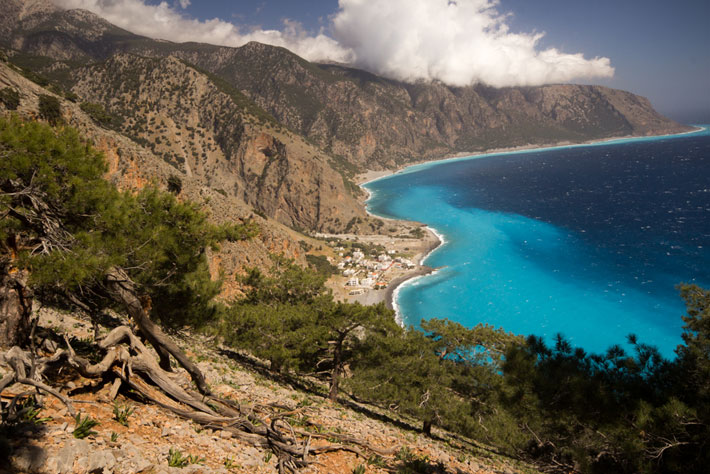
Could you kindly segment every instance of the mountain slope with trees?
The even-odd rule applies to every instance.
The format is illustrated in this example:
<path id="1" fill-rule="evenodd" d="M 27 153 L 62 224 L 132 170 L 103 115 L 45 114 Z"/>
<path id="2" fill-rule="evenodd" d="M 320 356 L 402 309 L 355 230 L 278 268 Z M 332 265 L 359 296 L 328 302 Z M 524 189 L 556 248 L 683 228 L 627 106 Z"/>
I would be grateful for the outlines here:
<path id="1" fill-rule="evenodd" d="M 285 227 L 339 231 L 365 215 L 349 177 L 366 169 L 391 168 L 420 159 L 493 147 L 594 139 L 620 135 L 677 132 L 686 129 L 656 114 L 646 100 L 625 92 L 590 86 L 558 85 L 525 88 L 449 87 L 438 83 L 403 84 L 342 66 L 310 63 L 281 48 L 251 43 L 239 48 L 157 41 L 134 35 L 82 10 L 63 11 L 44 0 L 9 0 L 0 13 L 0 41 L 6 54 L 0 64 L 0 329 L 2 351 L 0 454 L 5 454 L 21 427 L 42 425 L 40 414 L 50 396 L 62 403 L 77 425 L 77 436 L 91 436 L 91 422 L 81 416 L 82 400 L 68 382 L 143 406 L 150 404 L 204 429 L 216 430 L 275 459 L 268 469 L 285 472 L 314 468 L 326 453 L 350 453 L 366 471 L 431 473 L 481 470 L 461 460 L 430 459 L 410 451 L 377 447 L 363 437 L 327 430 L 301 415 L 304 407 L 262 400 L 246 407 L 215 392 L 208 379 L 194 353 L 175 342 L 175 332 L 185 328 L 208 337 L 212 348 L 273 380 L 295 385 L 334 406 L 348 405 L 428 438 L 439 437 L 461 448 L 461 456 L 484 452 L 528 462 L 547 472 L 622 473 L 705 472 L 710 434 L 710 297 L 707 290 L 685 285 L 680 291 L 688 306 L 682 342 L 672 362 L 633 337 L 631 355 L 615 345 L 603 354 L 589 354 L 559 337 L 554 347 L 483 325 L 468 329 L 450 321 L 430 320 L 417 329 L 400 327 L 385 306 L 365 307 L 334 302 L 318 273 L 304 267 L 304 250 L 322 243 Z M 94 331 L 78 340 L 39 323 L 39 307 L 72 312 L 91 322 Z M 117 419 L 131 416 L 117 407 Z M 185 461 L 172 452 L 172 463 Z"/>
<path id="2" fill-rule="evenodd" d="M 79 63 L 100 62 L 118 53 L 131 53 L 149 57 L 174 56 L 209 72 L 244 94 L 288 128 L 313 142 L 332 158 L 333 166 L 346 172 L 349 166 L 357 170 L 391 168 L 416 161 L 495 148 L 566 141 L 573 142 L 630 135 L 645 135 L 680 132 L 689 129 L 658 114 L 646 99 L 627 92 L 597 86 L 557 85 L 495 89 L 481 85 L 466 87 L 450 87 L 440 83 L 407 84 L 386 79 L 367 72 L 343 66 L 311 63 L 282 48 L 256 43 L 233 48 L 194 43 L 179 44 L 138 36 L 116 27 L 88 12 L 79 10 L 66 11 L 51 6 L 27 8 L 28 0 L 10 0 L 15 5 L 0 17 L 6 47 L 34 55 L 25 64 L 33 63 L 46 74 L 60 79 Z M 60 61 L 61 66 L 44 64 L 37 57 Z"/>

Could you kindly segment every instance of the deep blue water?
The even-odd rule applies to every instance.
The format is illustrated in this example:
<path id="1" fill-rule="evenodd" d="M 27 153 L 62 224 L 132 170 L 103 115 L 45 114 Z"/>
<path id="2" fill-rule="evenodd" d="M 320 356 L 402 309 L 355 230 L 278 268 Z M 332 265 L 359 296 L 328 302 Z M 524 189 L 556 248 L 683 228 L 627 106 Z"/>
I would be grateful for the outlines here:
<path id="1" fill-rule="evenodd" d="M 432 275 L 410 281 L 398 290 L 397 303 L 405 323 L 415 325 L 423 318 L 448 318 L 470 327 L 482 321 L 521 335 L 536 334 L 550 341 L 558 332 L 588 351 L 601 352 L 613 344 L 625 344 L 627 334 L 635 333 L 642 342 L 656 345 L 669 358 L 681 340 L 683 307 L 676 285 L 682 282 L 710 285 L 710 131 L 668 138 L 622 140 L 601 145 L 567 147 L 453 160 L 416 166 L 397 174 L 364 185 L 373 194 L 367 205 L 372 213 L 388 217 L 412 219 L 431 226 L 444 236 L 446 242 L 426 259 L 427 266 L 444 267 Z"/>

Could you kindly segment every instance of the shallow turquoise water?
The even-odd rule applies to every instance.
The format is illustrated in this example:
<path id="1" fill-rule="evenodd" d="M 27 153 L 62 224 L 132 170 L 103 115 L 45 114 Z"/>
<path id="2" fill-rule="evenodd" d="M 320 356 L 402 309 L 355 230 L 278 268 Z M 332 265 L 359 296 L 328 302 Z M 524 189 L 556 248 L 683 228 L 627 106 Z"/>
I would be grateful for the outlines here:
<path id="1" fill-rule="evenodd" d="M 674 286 L 681 282 L 710 283 L 710 148 L 710 134 L 706 132 L 681 137 L 629 140 L 603 145 L 568 147 L 426 164 L 364 186 L 373 194 L 367 205 L 371 212 L 384 216 L 411 219 L 430 225 L 443 235 L 447 242 L 428 257 L 425 264 L 441 268 L 435 274 L 408 282 L 398 292 L 397 301 L 401 315 L 407 324 L 416 324 L 423 318 L 447 318 L 472 326 L 482 321 L 519 334 L 537 334 L 549 340 L 559 332 L 589 351 L 599 352 L 616 343 L 623 343 L 630 332 L 639 336 L 640 341 L 657 345 L 669 357 L 680 340 L 684 306 Z"/>

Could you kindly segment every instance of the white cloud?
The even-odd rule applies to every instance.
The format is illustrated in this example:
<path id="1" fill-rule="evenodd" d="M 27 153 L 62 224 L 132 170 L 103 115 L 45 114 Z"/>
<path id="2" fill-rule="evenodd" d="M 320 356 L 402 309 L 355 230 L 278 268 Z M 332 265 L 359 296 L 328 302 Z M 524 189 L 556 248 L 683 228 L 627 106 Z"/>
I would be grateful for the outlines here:
<path id="1" fill-rule="evenodd" d="M 240 46 L 250 41 L 256 41 L 284 47 L 309 60 L 330 60 L 342 62 L 352 61 L 352 52 L 342 47 L 334 40 L 321 32 L 313 35 L 305 31 L 299 23 L 286 20 L 282 30 L 271 30 L 255 29 L 244 31 L 233 24 L 216 18 L 211 20 L 201 21 L 189 18 L 164 1 L 156 5 L 148 5 L 142 0 L 53 0 L 58 6 L 68 9 L 80 8 L 91 11 L 120 27 L 137 34 L 177 42 L 193 41 L 228 46 Z M 181 0 L 181 4 L 190 2 Z"/>
<path id="2" fill-rule="evenodd" d="M 189 5 L 190 7 L 191 2 L 190 0 L 179 0 L 179 5 L 182 7 L 180 8 L 186 9 Z"/>
<path id="3" fill-rule="evenodd" d="M 611 77 L 614 71 L 608 58 L 585 59 L 582 54 L 564 54 L 555 49 L 538 50 L 537 45 L 543 34 L 522 34 L 509 32 L 505 16 L 496 10 L 497 1 L 488 0 L 340 0 L 340 8 L 334 19 L 334 35 L 341 45 L 350 48 L 355 52 L 357 65 L 383 75 L 407 81 L 437 79 L 452 85 L 468 85 L 479 81 L 495 86 L 534 85 L 594 77 Z"/>
<path id="4" fill-rule="evenodd" d="M 451 85 L 467 85 L 480 82 L 495 86 L 533 85 L 612 76 L 614 71 L 608 58 L 585 59 L 582 54 L 563 53 L 554 48 L 539 50 L 538 44 L 543 34 L 512 33 L 509 29 L 506 16 L 497 10 L 497 0 L 340 0 L 338 10 L 332 18 L 332 38 L 321 31 L 316 34 L 309 33 L 297 22 L 286 20 L 281 30 L 254 29 L 247 31 L 221 19 L 202 21 L 189 18 L 164 1 L 157 5 L 146 5 L 143 0 L 54 0 L 63 8 L 82 8 L 92 11 L 121 27 L 138 34 L 177 42 L 194 41 L 230 46 L 240 46 L 251 40 L 285 47 L 310 60 L 327 60 L 350 63 L 388 77 L 408 81 L 436 79 Z M 180 6 L 187 7 L 190 0 L 179 0 Z"/>

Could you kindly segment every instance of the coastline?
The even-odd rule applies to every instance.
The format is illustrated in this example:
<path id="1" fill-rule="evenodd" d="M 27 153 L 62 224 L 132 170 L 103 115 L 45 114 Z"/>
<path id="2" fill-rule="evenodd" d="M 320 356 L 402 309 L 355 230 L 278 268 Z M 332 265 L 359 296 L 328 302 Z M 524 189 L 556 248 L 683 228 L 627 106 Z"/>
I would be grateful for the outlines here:
<path id="1" fill-rule="evenodd" d="M 673 134 L 646 136 L 627 136 L 596 140 L 581 143 L 561 142 L 545 145 L 531 145 L 494 149 L 472 153 L 461 153 L 447 157 L 415 162 L 406 165 L 395 170 L 369 170 L 355 177 L 355 182 L 366 192 L 366 197 L 362 202 L 368 215 L 381 219 L 397 222 L 403 220 L 388 218 L 371 213 L 367 207 L 367 202 L 373 194 L 364 185 L 402 172 L 412 167 L 423 165 L 431 165 L 446 162 L 525 152 L 533 152 L 575 147 L 611 144 L 622 140 L 645 139 L 660 139 L 697 133 L 707 130 L 706 128 L 692 126 L 694 130 Z M 386 290 L 383 297 L 378 296 L 360 303 L 365 304 L 375 304 L 383 301 L 388 308 L 395 311 L 395 318 L 400 325 L 404 325 L 397 301 L 398 293 L 404 285 L 424 276 L 434 273 L 437 269 L 424 265 L 424 261 L 437 249 L 446 243 L 444 236 L 432 227 L 426 225 L 422 227 L 429 237 L 424 236 L 421 240 L 424 247 L 419 256 L 416 268 L 392 280 Z"/>
<path id="2" fill-rule="evenodd" d="M 434 272 L 434 268 L 426 266 L 420 266 L 419 268 L 400 277 L 393 280 L 390 284 L 385 293 L 385 304 L 388 309 L 396 310 L 397 308 L 396 302 L 394 298 L 395 294 L 402 284 L 417 277 L 428 275 Z"/>
<path id="3" fill-rule="evenodd" d="M 433 238 L 428 239 L 424 238 L 425 246 L 420 255 L 418 261 L 416 268 L 391 281 L 385 292 L 385 305 L 390 309 L 397 310 L 395 298 L 398 289 L 406 282 L 417 277 L 424 276 L 433 273 L 436 269 L 428 266 L 423 263 L 429 255 L 445 243 L 445 239 L 437 231 L 426 225 L 423 229 Z"/>
<path id="4" fill-rule="evenodd" d="M 612 144 L 617 141 L 641 139 L 661 139 L 682 136 L 701 132 L 708 129 L 693 125 L 689 125 L 693 130 L 676 133 L 656 135 L 630 135 L 578 142 L 563 141 L 547 144 L 534 144 L 511 147 L 496 148 L 473 152 L 462 152 L 440 158 L 426 159 L 412 162 L 393 170 L 368 170 L 356 176 L 354 180 L 368 195 L 364 203 L 369 199 L 369 192 L 363 185 L 403 172 L 408 169 L 416 166 L 437 164 L 445 162 L 479 158 L 483 157 L 528 152 L 534 152 L 552 150 L 562 148 L 572 148 L 599 145 Z M 372 214 L 367 213 L 379 218 L 383 217 Z"/>

